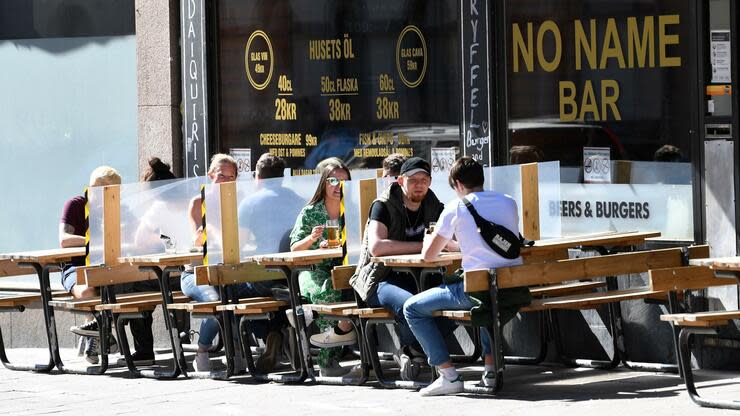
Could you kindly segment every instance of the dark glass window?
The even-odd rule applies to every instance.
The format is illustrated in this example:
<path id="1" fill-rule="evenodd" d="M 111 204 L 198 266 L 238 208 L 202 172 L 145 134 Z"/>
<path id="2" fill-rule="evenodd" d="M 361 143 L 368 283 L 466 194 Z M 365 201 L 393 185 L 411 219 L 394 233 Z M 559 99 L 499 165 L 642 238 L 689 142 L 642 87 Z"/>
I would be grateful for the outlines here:
<path id="1" fill-rule="evenodd" d="M 342 158 L 353 167 L 377 167 L 388 152 L 398 151 L 429 158 L 431 147 L 459 146 L 460 93 L 458 13 L 458 1 L 393 0 L 353 1 L 219 0 L 218 5 L 218 86 L 220 151 L 228 152 L 232 148 L 251 148 L 253 165 L 262 152 L 271 151 L 285 158 L 290 167 L 311 169 L 322 159 L 334 156 Z M 399 39 L 404 56 L 398 63 Z M 347 40 L 351 40 L 351 58 L 349 53 Z M 251 37 L 250 51 L 246 50 Z"/>
<path id="2" fill-rule="evenodd" d="M 692 81 L 696 59 L 692 47 L 692 37 L 696 22 L 688 1 L 607 1 L 595 0 L 542 2 L 538 0 L 508 0 L 506 17 L 509 130 L 514 159 L 523 155 L 548 161 L 559 160 L 562 166 L 581 166 L 583 147 L 610 147 L 613 160 L 690 162 L 692 119 L 696 86 Z"/>

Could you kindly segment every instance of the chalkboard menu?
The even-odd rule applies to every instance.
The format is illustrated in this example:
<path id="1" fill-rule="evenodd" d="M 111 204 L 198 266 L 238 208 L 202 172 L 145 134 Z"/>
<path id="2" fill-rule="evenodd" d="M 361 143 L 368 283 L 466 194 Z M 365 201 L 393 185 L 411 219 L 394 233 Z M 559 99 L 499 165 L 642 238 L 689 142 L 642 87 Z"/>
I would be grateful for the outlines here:
<path id="1" fill-rule="evenodd" d="M 343 159 L 352 167 L 378 167 L 385 156 L 395 152 L 429 158 L 431 148 L 460 146 L 461 98 L 460 5 L 459 1 L 395 0 L 354 1 L 328 0 L 257 0 L 251 1 L 221 0 L 217 4 L 218 46 L 218 133 L 220 150 L 226 152 L 233 148 L 250 148 L 254 164 L 259 155 L 267 151 L 285 158 L 289 166 L 298 170 L 313 169 L 320 160 L 333 156 Z"/>

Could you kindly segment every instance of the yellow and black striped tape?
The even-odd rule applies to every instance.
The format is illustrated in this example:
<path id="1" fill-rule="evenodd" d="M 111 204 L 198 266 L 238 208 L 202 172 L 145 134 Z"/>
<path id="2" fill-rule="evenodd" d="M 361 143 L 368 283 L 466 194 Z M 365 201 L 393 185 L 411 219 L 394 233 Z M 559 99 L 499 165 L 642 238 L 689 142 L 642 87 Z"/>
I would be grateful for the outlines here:
<path id="1" fill-rule="evenodd" d="M 208 265 L 207 239 L 206 224 L 206 214 L 205 185 L 201 185 L 200 191 L 201 197 L 201 205 L 202 229 L 203 261 L 203 265 Z"/>
<path id="2" fill-rule="evenodd" d="M 340 181 L 340 207 L 339 220 L 340 228 L 340 238 L 342 250 L 342 265 L 349 265 L 348 255 L 346 234 L 345 217 L 345 212 L 344 185 L 345 181 Z"/>
<path id="3" fill-rule="evenodd" d="M 84 187 L 84 198 L 85 202 L 84 215 L 84 222 L 86 226 L 85 233 L 85 265 L 88 266 L 90 265 L 90 235 L 89 212 L 89 204 L 88 193 L 89 187 Z"/>

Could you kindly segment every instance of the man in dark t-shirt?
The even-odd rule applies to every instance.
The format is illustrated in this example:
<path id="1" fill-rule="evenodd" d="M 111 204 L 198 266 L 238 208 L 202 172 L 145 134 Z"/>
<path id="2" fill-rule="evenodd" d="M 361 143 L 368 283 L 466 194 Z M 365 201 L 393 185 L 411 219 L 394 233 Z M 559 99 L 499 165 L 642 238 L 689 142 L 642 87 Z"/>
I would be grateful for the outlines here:
<path id="1" fill-rule="evenodd" d="M 388 255 L 420 253 L 425 230 L 429 223 L 437 220 L 444 207 L 429 188 L 431 184 L 431 170 L 428 162 L 418 157 L 412 157 L 402 164 L 398 180 L 385 190 L 381 196 L 372 203 L 363 245 L 364 257 L 369 262 L 369 258 Z M 371 265 L 360 265 L 353 279 L 357 277 L 353 286 L 371 307 L 385 307 L 393 311 L 399 327 L 401 348 L 394 357 L 401 369 L 402 380 L 414 380 L 418 376 L 423 359 L 420 347 L 409 328 L 403 315 L 403 303 L 417 292 L 416 284 L 409 276 L 393 272 L 381 277 L 373 276 L 374 272 L 365 272 L 366 266 L 372 269 Z"/>

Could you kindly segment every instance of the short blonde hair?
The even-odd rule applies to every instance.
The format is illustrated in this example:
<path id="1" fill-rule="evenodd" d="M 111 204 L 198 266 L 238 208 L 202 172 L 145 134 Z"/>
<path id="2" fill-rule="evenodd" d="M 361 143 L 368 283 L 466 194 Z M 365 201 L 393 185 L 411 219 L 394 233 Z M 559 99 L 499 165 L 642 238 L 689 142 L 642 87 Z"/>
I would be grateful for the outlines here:
<path id="1" fill-rule="evenodd" d="M 89 186 L 93 187 L 97 186 L 120 185 L 121 183 L 121 177 L 119 173 L 113 168 L 109 166 L 99 166 L 93 170 L 90 176 Z"/>
<path id="2" fill-rule="evenodd" d="M 209 174 L 213 173 L 217 169 L 219 165 L 224 164 L 228 164 L 232 165 L 235 171 L 236 175 L 238 175 L 238 168 L 236 160 L 231 156 L 227 154 L 220 153 L 213 155 L 209 168 L 208 173 Z"/>

